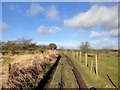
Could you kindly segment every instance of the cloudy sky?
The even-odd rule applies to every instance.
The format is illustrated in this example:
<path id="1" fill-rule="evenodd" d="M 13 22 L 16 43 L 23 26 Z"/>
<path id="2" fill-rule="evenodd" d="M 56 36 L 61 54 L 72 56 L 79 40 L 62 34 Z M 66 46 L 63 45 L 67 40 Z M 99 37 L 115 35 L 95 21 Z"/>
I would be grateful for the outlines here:
<path id="1" fill-rule="evenodd" d="M 118 45 L 118 14 L 117 3 L 113 2 L 104 2 L 100 3 L 92 2 L 63 2 L 21 2 L 12 3 L 14 2 L 3 2 L 2 5 L 2 23 L 0 24 L 0 28 L 2 31 L 2 40 L 15 40 L 21 38 L 32 38 L 35 42 L 39 44 L 43 44 L 56 43 L 59 47 L 63 46 L 66 48 L 78 48 L 79 44 L 82 42 L 86 41 L 90 42 L 92 48 L 101 48 L 105 47 L 117 49 Z"/>

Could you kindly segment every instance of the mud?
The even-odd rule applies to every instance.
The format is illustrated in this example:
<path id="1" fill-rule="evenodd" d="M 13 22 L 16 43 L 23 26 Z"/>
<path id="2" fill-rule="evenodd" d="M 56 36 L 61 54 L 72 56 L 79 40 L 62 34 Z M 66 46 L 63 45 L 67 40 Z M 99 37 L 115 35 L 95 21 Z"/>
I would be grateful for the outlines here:
<path id="1" fill-rule="evenodd" d="M 61 57 L 60 55 L 59 55 L 55 63 L 46 74 L 47 75 L 44 75 L 42 80 L 40 81 L 38 85 L 35 89 L 36 90 L 41 90 L 47 88 L 45 89 L 49 88 L 49 85 L 51 81 L 51 79 L 54 74 L 56 68 L 58 64 Z"/>
<path id="2" fill-rule="evenodd" d="M 76 80 L 79 86 L 79 89 L 81 90 L 85 89 L 83 90 L 88 90 L 88 89 L 83 79 L 82 78 L 81 74 L 80 73 L 76 67 L 75 65 L 70 58 L 65 55 L 66 58 L 68 62 L 72 68 L 72 70 L 76 78 Z"/>

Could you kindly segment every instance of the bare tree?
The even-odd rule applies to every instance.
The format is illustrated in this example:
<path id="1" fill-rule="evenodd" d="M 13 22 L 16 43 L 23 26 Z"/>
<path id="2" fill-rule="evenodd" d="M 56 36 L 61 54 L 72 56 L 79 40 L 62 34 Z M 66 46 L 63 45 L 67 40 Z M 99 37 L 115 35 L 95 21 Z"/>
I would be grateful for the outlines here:
<path id="1" fill-rule="evenodd" d="M 85 53 L 89 51 L 90 49 L 90 43 L 86 41 L 87 42 L 81 42 L 80 49 L 83 53 Z"/>

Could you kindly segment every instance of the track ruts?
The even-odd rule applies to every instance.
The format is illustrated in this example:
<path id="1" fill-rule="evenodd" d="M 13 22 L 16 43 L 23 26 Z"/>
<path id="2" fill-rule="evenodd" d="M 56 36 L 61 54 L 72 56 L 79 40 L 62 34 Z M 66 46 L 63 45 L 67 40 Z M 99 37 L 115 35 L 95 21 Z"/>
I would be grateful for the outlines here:
<path id="1" fill-rule="evenodd" d="M 73 62 L 72 61 L 68 56 L 64 55 L 66 58 L 66 59 L 71 67 L 74 74 L 77 82 L 80 90 L 84 90 L 82 89 L 87 90 L 88 90 L 88 89 L 83 79 L 82 78 L 81 74 L 80 73 Z"/>

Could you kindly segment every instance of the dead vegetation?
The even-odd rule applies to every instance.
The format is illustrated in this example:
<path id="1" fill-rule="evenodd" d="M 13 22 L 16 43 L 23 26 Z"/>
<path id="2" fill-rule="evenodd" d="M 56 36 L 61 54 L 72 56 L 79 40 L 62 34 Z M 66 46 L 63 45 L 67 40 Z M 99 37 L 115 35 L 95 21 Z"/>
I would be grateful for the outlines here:
<path id="1" fill-rule="evenodd" d="M 57 59 L 58 55 L 57 51 L 53 50 L 49 50 L 47 51 L 42 54 L 43 53 L 39 54 L 35 54 L 21 55 L 18 56 L 18 55 L 11 57 L 14 58 L 14 61 L 10 63 L 9 64 L 9 65 L 4 66 L 2 74 L 3 78 L 2 87 L 5 88 L 20 88 L 18 89 L 27 88 L 34 87 L 35 80 L 37 79 L 40 73 L 43 73 L 47 66 L 49 66 L 53 64 L 54 64 Z"/>

